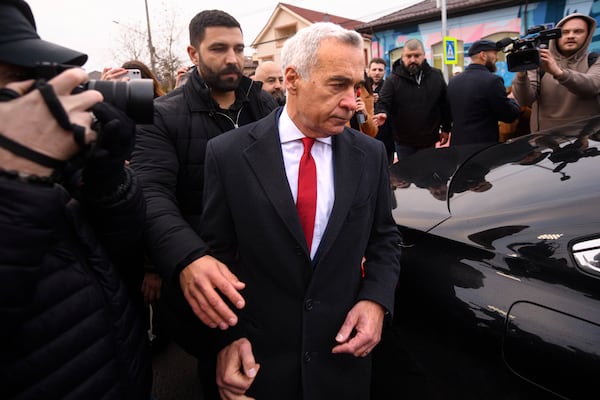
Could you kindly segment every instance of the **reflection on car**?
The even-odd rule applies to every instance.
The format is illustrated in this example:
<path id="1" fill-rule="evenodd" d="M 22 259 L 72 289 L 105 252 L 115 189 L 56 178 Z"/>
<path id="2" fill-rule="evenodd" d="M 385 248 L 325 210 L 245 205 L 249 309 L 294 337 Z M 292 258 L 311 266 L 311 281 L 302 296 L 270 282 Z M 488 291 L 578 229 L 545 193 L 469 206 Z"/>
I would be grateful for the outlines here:
<path id="1" fill-rule="evenodd" d="M 395 203 L 393 214 L 403 236 L 401 268 L 393 330 L 403 348 L 395 398 L 478 399 L 570 399 L 597 398 L 600 362 L 600 116 L 493 145 L 461 146 L 424 150 L 391 166 L 390 173 Z M 421 392 L 401 393 L 415 379 L 422 383 Z"/>

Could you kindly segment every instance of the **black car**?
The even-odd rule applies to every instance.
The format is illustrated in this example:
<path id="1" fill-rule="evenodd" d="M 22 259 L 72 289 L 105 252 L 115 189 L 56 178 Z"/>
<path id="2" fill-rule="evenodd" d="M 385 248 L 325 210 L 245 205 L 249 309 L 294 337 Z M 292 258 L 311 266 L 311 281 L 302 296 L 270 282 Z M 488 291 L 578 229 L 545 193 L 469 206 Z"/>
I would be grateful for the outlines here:
<path id="1" fill-rule="evenodd" d="M 375 355 L 375 381 L 395 380 L 396 384 L 381 390 L 374 398 L 404 399 L 592 399 L 600 395 L 600 122 L 600 117 L 489 146 L 448 147 L 422 151 L 390 167 L 395 202 L 393 215 L 403 235 L 401 269 L 393 326 L 386 328 L 383 342 Z"/>

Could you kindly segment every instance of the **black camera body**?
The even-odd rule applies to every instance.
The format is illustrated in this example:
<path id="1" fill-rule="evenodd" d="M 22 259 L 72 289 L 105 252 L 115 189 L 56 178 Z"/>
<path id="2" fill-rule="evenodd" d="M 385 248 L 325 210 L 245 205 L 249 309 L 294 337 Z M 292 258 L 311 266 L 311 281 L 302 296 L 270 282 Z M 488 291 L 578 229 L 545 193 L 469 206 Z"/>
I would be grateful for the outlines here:
<path id="1" fill-rule="evenodd" d="M 154 110 L 153 102 L 154 98 L 154 92 L 153 81 L 150 79 L 136 79 L 128 81 L 91 80 L 80 86 L 73 91 L 75 93 L 87 90 L 97 90 L 103 95 L 104 101 L 111 104 L 124 112 L 138 124 L 150 124 L 153 122 Z M 31 72 L 31 78 L 49 80 L 65 70 L 75 66 L 44 62 L 38 64 Z"/>
<path id="2" fill-rule="evenodd" d="M 562 31 L 560 28 L 548 29 L 543 25 L 537 25 L 527 30 L 527 35 L 517 38 L 506 38 L 497 42 L 497 47 L 504 50 L 506 54 L 506 58 L 509 71 L 514 72 L 524 71 L 539 68 L 540 62 L 539 49 L 543 49 L 548 48 L 549 41 L 562 37 Z"/>
<path id="3" fill-rule="evenodd" d="M 97 90 L 103 95 L 104 101 L 109 103 L 123 111 L 138 124 L 153 124 L 154 110 L 153 104 L 154 96 L 154 88 L 152 79 L 135 79 L 127 81 L 91 80 L 81 86 L 81 90 Z"/>

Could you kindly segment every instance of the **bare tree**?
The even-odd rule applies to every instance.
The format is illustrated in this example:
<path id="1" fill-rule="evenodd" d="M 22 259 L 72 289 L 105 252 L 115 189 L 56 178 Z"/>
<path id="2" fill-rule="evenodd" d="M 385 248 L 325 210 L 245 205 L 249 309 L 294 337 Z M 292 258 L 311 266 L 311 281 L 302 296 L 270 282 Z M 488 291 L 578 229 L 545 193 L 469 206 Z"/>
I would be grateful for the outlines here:
<path id="1" fill-rule="evenodd" d="M 175 87 L 175 77 L 177 69 L 182 65 L 181 55 L 186 51 L 182 39 L 182 27 L 177 24 L 177 12 L 162 1 L 160 12 L 154 12 L 161 18 L 154 18 L 150 13 L 150 22 L 155 63 L 155 74 L 163 89 L 168 92 Z M 119 65 L 126 61 L 136 59 L 151 67 L 150 46 L 147 33 L 147 28 L 140 28 L 136 26 L 118 24 L 122 27 L 118 46 L 112 52 L 114 58 Z"/>
<path id="2" fill-rule="evenodd" d="M 159 38 L 158 43 L 159 44 L 156 50 L 156 57 L 158 62 L 158 66 L 161 76 L 161 81 L 163 88 L 167 91 L 172 90 L 175 86 L 176 71 L 182 65 L 182 61 L 179 55 L 182 54 L 185 47 L 181 39 L 184 34 L 182 26 L 177 24 L 177 15 L 175 10 L 165 9 L 162 15 L 166 17 L 162 20 L 164 23 L 161 27 L 162 34 Z"/>
<path id="3" fill-rule="evenodd" d="M 120 35 L 118 41 L 118 46 L 111 51 L 116 64 L 120 65 L 125 62 L 131 60 L 139 60 L 149 65 L 146 60 L 149 60 L 149 54 L 147 44 L 146 33 L 137 26 L 124 25 L 116 21 L 112 21 L 120 25 Z"/>

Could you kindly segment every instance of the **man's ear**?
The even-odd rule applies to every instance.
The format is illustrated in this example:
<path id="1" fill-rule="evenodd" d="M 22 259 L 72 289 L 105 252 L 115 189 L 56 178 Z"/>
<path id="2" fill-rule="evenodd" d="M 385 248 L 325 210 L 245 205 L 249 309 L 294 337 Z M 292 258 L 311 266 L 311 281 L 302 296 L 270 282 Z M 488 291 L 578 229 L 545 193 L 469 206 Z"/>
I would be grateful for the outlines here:
<path id="1" fill-rule="evenodd" d="M 291 94 L 295 94 L 297 89 L 298 80 L 302 79 L 296 70 L 294 66 L 287 66 L 284 72 L 284 82 L 287 92 Z"/>
<path id="2" fill-rule="evenodd" d="M 194 47 L 190 45 L 188 45 L 187 50 L 188 55 L 190 59 L 194 65 L 199 65 L 199 50 Z"/>

